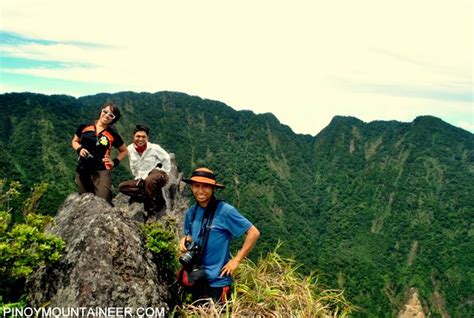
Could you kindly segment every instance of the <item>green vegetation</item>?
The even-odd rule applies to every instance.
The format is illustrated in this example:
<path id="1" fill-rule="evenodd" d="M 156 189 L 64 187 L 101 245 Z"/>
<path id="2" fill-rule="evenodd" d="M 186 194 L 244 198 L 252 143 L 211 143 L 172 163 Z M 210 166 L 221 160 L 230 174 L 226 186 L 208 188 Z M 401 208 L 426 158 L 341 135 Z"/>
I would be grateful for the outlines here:
<path id="1" fill-rule="evenodd" d="M 251 257 L 273 250 L 279 239 L 286 243 L 278 250 L 281 255 L 295 259 L 301 266 L 298 270 L 307 275 L 317 269 L 320 273 L 320 283 L 335 289 L 344 289 L 345 298 L 362 309 L 352 315 L 377 317 L 396 314 L 403 303 L 406 291 L 411 287 L 418 288 L 421 301 L 431 316 L 438 316 L 444 310 L 454 317 L 473 317 L 474 277 L 474 232 L 472 225 L 474 204 L 474 135 L 431 116 L 418 117 L 411 123 L 377 121 L 368 123 L 349 117 L 335 117 L 329 125 L 315 137 L 295 134 L 270 114 L 256 115 L 249 111 L 235 111 L 222 103 L 174 92 L 140 93 L 123 92 L 116 94 L 101 94 L 77 99 L 66 96 L 47 96 L 36 94 L 0 94 L 0 178 L 21 181 L 27 189 L 44 180 L 51 185 L 38 209 L 43 213 L 54 212 L 67 195 L 76 189 L 73 180 L 76 155 L 70 147 L 70 141 L 78 124 L 95 118 L 101 105 L 107 101 L 116 102 L 124 115 L 115 127 L 127 142 L 131 142 L 131 130 L 137 122 L 151 127 L 150 140 L 160 143 L 167 150 L 176 154 L 177 162 L 182 173 L 188 176 L 197 165 L 205 165 L 215 170 L 226 187 L 217 196 L 232 203 L 259 228 L 262 235 Z M 128 165 L 122 164 L 113 173 L 114 184 L 129 177 Z"/>
<path id="2" fill-rule="evenodd" d="M 298 266 L 294 260 L 284 258 L 278 254 L 279 244 L 274 251 L 259 259 L 256 264 L 249 260 L 242 263 L 238 269 L 234 291 L 227 307 L 211 302 L 204 305 L 187 304 L 179 311 L 183 317 L 232 317 L 236 316 L 255 317 L 345 317 L 350 315 L 356 308 L 345 299 L 341 291 L 324 289 L 318 281 L 317 276 L 312 274 L 303 278 L 297 271 Z"/>
<path id="3" fill-rule="evenodd" d="M 31 195 L 19 206 L 14 205 L 15 199 L 20 196 L 20 183 L 13 181 L 7 187 L 5 180 L 0 180 L 0 307 L 20 307 L 25 305 L 23 295 L 25 279 L 36 269 L 40 266 L 59 261 L 60 253 L 63 248 L 63 241 L 59 238 L 45 232 L 45 227 L 52 221 L 51 217 L 34 213 L 41 197 L 47 189 L 47 184 L 40 184 L 33 189 Z M 22 211 L 23 220 L 16 222 L 12 222 L 12 213 Z"/>
<path id="4" fill-rule="evenodd" d="M 146 237 L 146 245 L 153 255 L 153 260 L 161 271 L 162 276 L 169 281 L 171 281 L 175 278 L 175 274 L 178 268 L 177 253 L 178 248 L 177 245 L 177 237 L 173 230 L 173 229 L 177 227 L 176 223 L 171 220 L 165 220 L 164 224 L 157 222 L 151 222 L 147 223 L 143 226 L 143 230 Z"/>

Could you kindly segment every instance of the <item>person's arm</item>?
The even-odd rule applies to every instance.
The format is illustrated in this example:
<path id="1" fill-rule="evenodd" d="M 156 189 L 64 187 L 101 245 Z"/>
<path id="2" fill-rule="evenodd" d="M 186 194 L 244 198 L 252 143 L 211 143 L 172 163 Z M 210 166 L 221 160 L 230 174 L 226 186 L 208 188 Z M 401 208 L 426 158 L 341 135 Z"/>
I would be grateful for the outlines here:
<path id="1" fill-rule="evenodd" d="M 159 145 L 154 143 L 156 152 L 161 164 L 161 169 L 167 173 L 169 173 L 171 170 L 171 159 L 169 153 L 165 150 Z"/>
<path id="2" fill-rule="evenodd" d="M 80 143 L 80 138 L 76 135 L 74 135 L 72 139 L 71 145 L 73 149 L 77 152 L 78 152 L 78 155 L 82 157 L 86 157 L 89 153 L 87 149 L 83 148 L 82 147 Z"/>
<path id="3" fill-rule="evenodd" d="M 139 161 L 135 153 L 132 154 L 133 151 L 136 151 L 132 149 L 134 148 L 127 148 L 128 150 L 129 164 L 132 174 L 136 180 L 143 179 L 139 177 L 139 172 L 140 168 L 138 163 Z"/>
<path id="4" fill-rule="evenodd" d="M 128 151 L 126 146 L 124 145 L 126 144 L 122 144 L 118 149 L 119 152 L 116 158 L 112 160 L 109 155 L 104 156 L 103 161 L 104 163 L 112 166 L 113 167 L 117 166 L 127 155 Z M 118 160 L 118 162 L 117 163 L 114 161 Z"/>
<path id="5" fill-rule="evenodd" d="M 235 271 L 240 264 L 243 259 L 248 255 L 255 245 L 260 235 L 259 231 L 253 224 L 246 233 L 246 237 L 241 249 L 239 251 L 236 256 L 231 259 L 228 263 L 224 265 L 221 271 L 221 277 L 226 275 L 230 275 L 232 276 Z"/>
<path id="6" fill-rule="evenodd" d="M 124 145 L 126 144 L 123 144 L 118 148 L 119 152 L 116 158 L 120 160 L 121 161 L 127 156 L 128 150 L 126 146 Z"/>
<path id="7" fill-rule="evenodd" d="M 190 214 L 190 210 L 189 208 L 186 212 L 183 227 L 185 236 L 180 239 L 178 247 L 179 251 L 183 253 L 187 251 L 185 244 L 187 242 L 193 242 L 192 238 L 190 226 L 191 218 Z"/>
<path id="8" fill-rule="evenodd" d="M 166 152 L 164 152 L 164 155 L 161 162 L 162 164 L 162 169 L 167 173 L 169 173 L 171 170 L 171 164 L 170 155 Z"/>

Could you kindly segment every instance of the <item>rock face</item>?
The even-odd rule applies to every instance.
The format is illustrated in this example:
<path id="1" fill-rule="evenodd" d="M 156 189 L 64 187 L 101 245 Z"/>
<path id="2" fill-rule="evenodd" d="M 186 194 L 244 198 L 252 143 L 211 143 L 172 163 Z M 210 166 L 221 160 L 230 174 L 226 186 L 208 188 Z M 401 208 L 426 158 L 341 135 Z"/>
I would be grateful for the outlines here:
<path id="1" fill-rule="evenodd" d="M 140 232 L 138 223 L 125 216 L 119 209 L 113 208 L 104 200 L 91 194 L 80 195 L 74 194 L 67 198 L 56 218 L 56 225 L 51 232 L 63 238 L 66 245 L 66 251 L 59 263 L 53 266 L 39 270 L 30 281 L 28 289 L 32 291 L 31 295 L 31 304 L 38 307 L 47 302 L 53 307 L 164 307 L 169 296 L 166 286 L 159 278 L 159 271 L 151 261 L 151 255 L 147 250 Z"/>
<path id="2" fill-rule="evenodd" d="M 398 314 L 396 318 L 425 318 L 425 315 L 423 310 L 422 305 L 418 297 L 418 290 L 415 288 L 411 288 L 409 292 L 409 297 L 405 304 Z"/>
<path id="3" fill-rule="evenodd" d="M 46 305 L 52 307 L 85 307 L 94 308 L 98 307 L 165 308 L 167 312 L 171 295 L 159 269 L 152 261 L 152 254 L 146 249 L 145 238 L 141 230 L 145 212 L 142 204 L 136 203 L 129 205 L 127 196 L 119 195 L 115 198 L 113 207 L 104 200 L 91 194 L 80 195 L 75 192 L 66 199 L 55 218 L 55 225 L 48 231 L 61 237 L 65 242 L 65 250 L 60 261 L 48 267 L 41 268 L 27 281 L 30 306 L 38 307 Z M 182 228 L 182 215 L 187 205 L 187 201 L 181 197 L 180 176 L 175 168 L 167 187 L 164 191 L 167 205 L 156 219 L 166 215 L 177 218 L 178 228 Z"/>

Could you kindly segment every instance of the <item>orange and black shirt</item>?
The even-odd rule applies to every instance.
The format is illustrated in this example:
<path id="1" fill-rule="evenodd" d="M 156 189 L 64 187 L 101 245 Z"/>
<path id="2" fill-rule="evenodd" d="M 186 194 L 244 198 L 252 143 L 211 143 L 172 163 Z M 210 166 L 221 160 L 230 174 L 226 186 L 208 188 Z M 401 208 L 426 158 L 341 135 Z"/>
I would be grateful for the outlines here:
<path id="1" fill-rule="evenodd" d="M 112 128 L 108 126 L 105 130 L 98 132 L 96 131 L 95 122 L 90 124 L 80 124 L 76 131 L 76 136 L 80 137 L 80 143 L 83 148 L 87 149 L 92 156 L 95 163 L 98 171 L 109 169 L 111 167 L 106 167 L 102 160 L 105 155 L 109 154 L 112 147 L 118 148 L 124 144 L 124 142 L 120 135 Z"/>

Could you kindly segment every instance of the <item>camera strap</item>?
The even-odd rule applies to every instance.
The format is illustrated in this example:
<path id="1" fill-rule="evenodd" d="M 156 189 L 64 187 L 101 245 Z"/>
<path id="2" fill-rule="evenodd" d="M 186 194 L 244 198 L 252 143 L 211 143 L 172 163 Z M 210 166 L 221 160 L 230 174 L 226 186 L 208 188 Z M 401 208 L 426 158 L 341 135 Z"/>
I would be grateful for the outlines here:
<path id="1" fill-rule="evenodd" d="M 213 219 L 217 208 L 221 200 L 216 200 L 213 196 L 203 213 L 200 232 L 197 238 L 200 240 L 201 250 L 202 248 L 201 257 L 202 257 L 203 253 L 206 248 Z M 191 233 L 192 225 L 194 221 L 197 211 L 198 205 L 197 202 L 192 214 L 189 227 L 188 232 Z M 202 261 L 201 258 L 197 261 L 199 265 Z"/>

